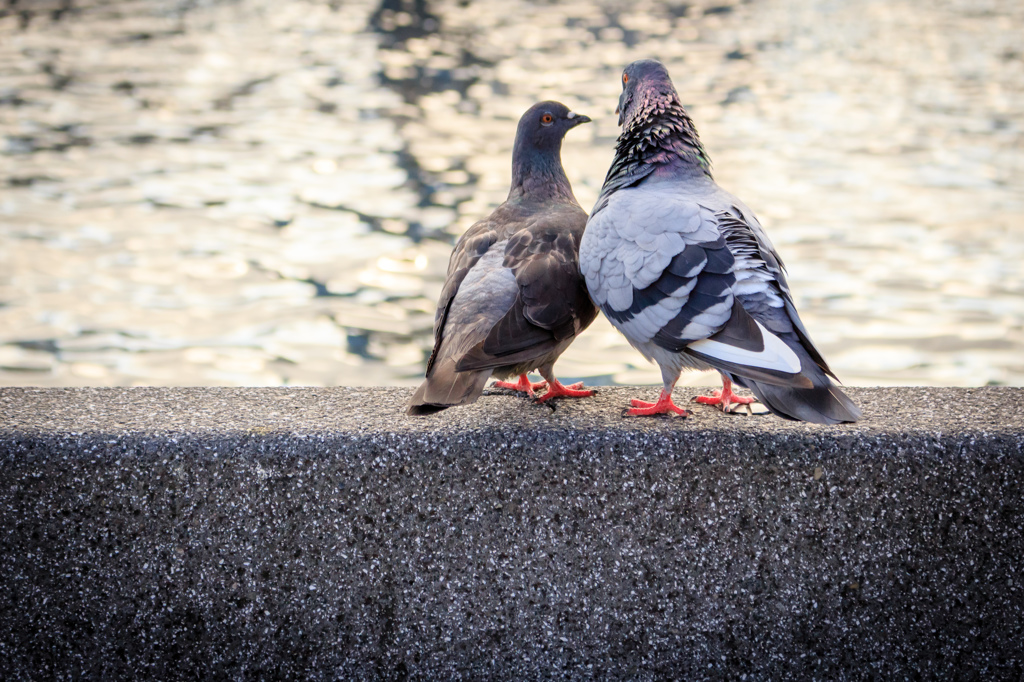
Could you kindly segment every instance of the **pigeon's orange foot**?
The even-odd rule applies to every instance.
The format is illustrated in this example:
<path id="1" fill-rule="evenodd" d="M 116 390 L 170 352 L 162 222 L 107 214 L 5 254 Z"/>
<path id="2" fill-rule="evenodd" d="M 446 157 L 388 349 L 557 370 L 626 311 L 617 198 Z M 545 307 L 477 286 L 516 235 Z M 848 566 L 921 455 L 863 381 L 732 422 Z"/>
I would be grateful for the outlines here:
<path id="1" fill-rule="evenodd" d="M 732 382 L 727 379 L 723 379 L 723 389 L 714 391 L 714 396 L 696 396 L 693 401 L 703 404 L 717 406 L 723 411 L 727 411 L 732 404 L 740 404 L 749 405 L 757 400 L 753 397 L 741 397 L 732 392 Z"/>
<path id="2" fill-rule="evenodd" d="M 509 389 L 526 393 L 529 397 L 534 398 L 534 390 L 539 390 L 544 388 L 548 385 L 546 381 L 535 383 L 530 382 L 526 374 L 521 374 L 517 382 L 498 381 L 493 384 L 494 387 Z"/>
<path id="3" fill-rule="evenodd" d="M 692 413 L 675 405 L 672 400 L 670 393 L 662 391 L 657 402 L 652 403 L 635 399 L 631 400 L 632 409 L 627 410 L 626 414 L 632 416 L 646 416 L 659 414 L 674 413 L 684 417 L 688 416 Z"/>
<path id="4" fill-rule="evenodd" d="M 591 390 L 578 390 L 583 388 L 583 382 L 579 382 L 566 386 L 552 378 L 550 382 L 547 392 L 536 399 L 539 404 L 553 398 L 564 397 L 589 397 L 595 395 L 597 391 Z"/>

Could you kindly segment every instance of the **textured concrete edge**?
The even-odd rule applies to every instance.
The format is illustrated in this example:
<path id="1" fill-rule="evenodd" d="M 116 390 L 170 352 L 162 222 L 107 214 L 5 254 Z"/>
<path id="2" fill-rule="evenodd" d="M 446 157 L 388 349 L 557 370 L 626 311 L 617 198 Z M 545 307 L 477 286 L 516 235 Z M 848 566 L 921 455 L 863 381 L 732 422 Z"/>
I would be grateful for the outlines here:
<path id="1" fill-rule="evenodd" d="M 754 463 L 759 456 L 786 455 L 814 460 L 853 453 L 881 457 L 1023 456 L 1024 450 L 1024 388 L 901 388 L 847 389 L 864 410 L 865 419 L 855 424 L 826 427 L 786 421 L 772 416 L 748 417 L 723 415 L 712 408 L 697 405 L 691 418 L 624 418 L 622 412 L 630 397 L 653 392 L 652 387 L 604 387 L 596 398 L 558 402 L 552 409 L 500 391 L 491 391 L 475 404 L 426 418 L 411 418 L 403 414 L 411 389 L 341 387 L 325 389 L 299 388 L 220 388 L 0 389 L 0 457 L 11 462 L 106 455 L 149 460 L 168 456 L 213 459 L 229 456 L 282 461 L 325 456 L 361 457 L 369 451 L 410 458 L 462 452 L 470 456 L 495 449 L 520 448 L 524 456 L 537 458 L 561 454 L 590 455 L 612 451 L 623 458 L 673 456 L 703 457 L 731 455 Z"/>
<path id="2" fill-rule="evenodd" d="M 400 413 L 410 392 L 400 389 L 208 389 L 0 390 L 0 570 L 10 588 L 0 593 L 0 665 L 15 679 L 31 679 L 42 670 L 57 677 L 428 679 L 681 679 L 724 678 L 783 679 L 942 676 L 951 670 L 988 679 L 1018 679 L 1024 671 L 1022 619 L 1024 436 L 1018 418 L 1021 390 L 855 390 L 868 416 L 862 424 L 822 427 L 698 410 L 692 419 L 629 420 L 617 416 L 629 396 L 649 389 L 614 388 L 590 402 L 564 403 L 553 410 L 496 392 L 472 407 L 414 421 Z"/>
<path id="3" fill-rule="evenodd" d="M 687 418 L 628 418 L 622 414 L 631 397 L 646 396 L 658 390 L 651 387 L 601 387 L 596 397 L 536 405 L 523 397 L 492 389 L 475 404 L 416 419 L 403 413 L 412 389 L 347 387 L 327 388 L 137 388 L 66 389 L 0 388 L 0 434 L 13 438 L 21 434 L 148 434 L 261 435 L 286 434 L 314 437 L 330 435 L 367 436 L 434 436 L 486 430 L 530 432 L 545 431 L 622 433 L 627 435 L 675 437 L 687 433 L 823 438 L 917 435 L 1015 438 L 1024 432 L 1024 388 L 991 387 L 981 388 L 849 388 L 848 392 L 865 412 L 858 423 L 828 427 L 788 421 L 770 415 L 754 417 L 727 416 L 710 407 L 690 404 L 695 413 Z M 676 389 L 677 402 L 707 389 Z"/>
<path id="4" fill-rule="evenodd" d="M 664 457 L 699 459 L 744 460 L 753 465 L 766 458 L 791 457 L 800 460 L 828 460 L 840 457 L 860 456 L 873 458 L 938 460 L 959 457 L 1024 457 L 1024 433 L 913 434 L 899 433 L 873 435 L 841 434 L 820 436 L 765 434 L 725 434 L 715 431 L 693 431 L 670 435 L 635 434 L 612 430 L 569 431 L 558 429 L 528 432 L 500 429 L 485 429 L 455 433 L 366 435 L 338 433 L 306 434 L 280 431 L 259 433 L 234 432 L 53 434 L 49 433 L 0 433 L 0 459 L 16 465 L 55 459 L 117 458 L 124 466 L 171 457 L 199 462 L 229 459 L 299 463 L 304 460 L 340 457 L 362 459 L 371 453 L 401 459 L 455 455 L 481 459 L 498 452 L 516 452 L 526 460 L 540 461 L 553 456 L 609 456 L 626 461 Z"/>

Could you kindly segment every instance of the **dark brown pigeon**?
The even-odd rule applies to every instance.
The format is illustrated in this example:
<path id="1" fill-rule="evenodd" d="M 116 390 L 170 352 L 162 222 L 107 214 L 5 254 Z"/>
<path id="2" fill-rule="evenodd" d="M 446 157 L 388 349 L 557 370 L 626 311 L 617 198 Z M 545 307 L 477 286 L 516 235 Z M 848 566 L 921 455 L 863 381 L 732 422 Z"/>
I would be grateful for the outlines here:
<path id="1" fill-rule="evenodd" d="M 490 375 L 501 378 L 518 377 L 516 382 L 499 381 L 496 386 L 524 392 L 532 397 L 534 389 L 548 388 L 538 402 L 558 397 L 586 397 L 594 394 L 580 385 L 563 386 L 553 375 L 553 364 L 575 338 L 596 318 L 597 310 L 589 296 L 578 266 L 578 249 L 588 217 L 576 200 L 559 158 L 565 132 L 591 119 L 573 112 L 561 103 L 549 101 L 536 104 L 520 118 L 513 151 L 512 184 L 508 197 L 489 217 L 474 224 L 459 240 L 450 259 L 447 277 L 437 308 L 434 330 L 435 344 L 426 368 L 426 379 L 414 394 L 408 409 L 409 415 L 422 415 L 478 400 Z M 536 369 L 546 381 L 532 384 L 526 373 Z"/>

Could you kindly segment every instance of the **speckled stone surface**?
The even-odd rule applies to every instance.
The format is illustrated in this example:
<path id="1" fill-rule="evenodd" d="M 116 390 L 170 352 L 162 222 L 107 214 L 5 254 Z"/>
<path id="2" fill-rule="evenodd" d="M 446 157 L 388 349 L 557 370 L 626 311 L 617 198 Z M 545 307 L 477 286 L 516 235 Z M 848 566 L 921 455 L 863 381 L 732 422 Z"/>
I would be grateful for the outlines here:
<path id="1" fill-rule="evenodd" d="M 699 405 L 690 419 L 621 417 L 629 398 L 656 394 L 648 387 L 604 389 L 595 399 L 559 403 L 554 410 L 494 391 L 474 405 L 415 420 L 404 416 L 405 389 L 0 389 L 0 670 L 4 679 L 540 679 L 901 679 L 906 678 L 1021 679 L 1024 663 L 1024 389 L 849 389 L 866 414 L 859 424 L 823 428 L 764 417 L 726 416 Z"/>

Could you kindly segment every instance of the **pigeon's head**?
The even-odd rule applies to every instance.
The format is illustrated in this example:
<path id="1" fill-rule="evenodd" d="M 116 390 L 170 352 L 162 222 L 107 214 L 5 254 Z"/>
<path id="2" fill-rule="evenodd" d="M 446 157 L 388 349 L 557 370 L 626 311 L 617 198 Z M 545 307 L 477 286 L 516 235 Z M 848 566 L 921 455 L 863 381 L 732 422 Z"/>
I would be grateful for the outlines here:
<path id="1" fill-rule="evenodd" d="M 573 112 L 563 104 L 553 101 L 544 101 L 536 104 L 524 113 L 519 122 L 516 137 L 517 144 L 524 152 L 528 150 L 539 151 L 560 151 L 562 140 L 567 131 L 579 125 L 591 121 L 589 117 Z"/>
<path id="2" fill-rule="evenodd" d="M 619 115 L 618 123 L 620 126 L 658 107 L 658 103 L 678 103 L 678 95 L 666 68 L 661 62 L 650 58 L 631 62 L 624 70 L 621 79 L 623 88 L 616 111 Z"/>
<path id="3" fill-rule="evenodd" d="M 588 117 L 572 112 L 563 104 L 551 101 L 537 103 L 524 113 L 519 122 L 512 157 L 512 187 L 509 194 L 511 200 L 515 197 L 530 197 L 535 200 L 554 197 L 575 201 L 560 159 L 561 145 L 566 132 L 577 125 L 591 121 Z"/>

